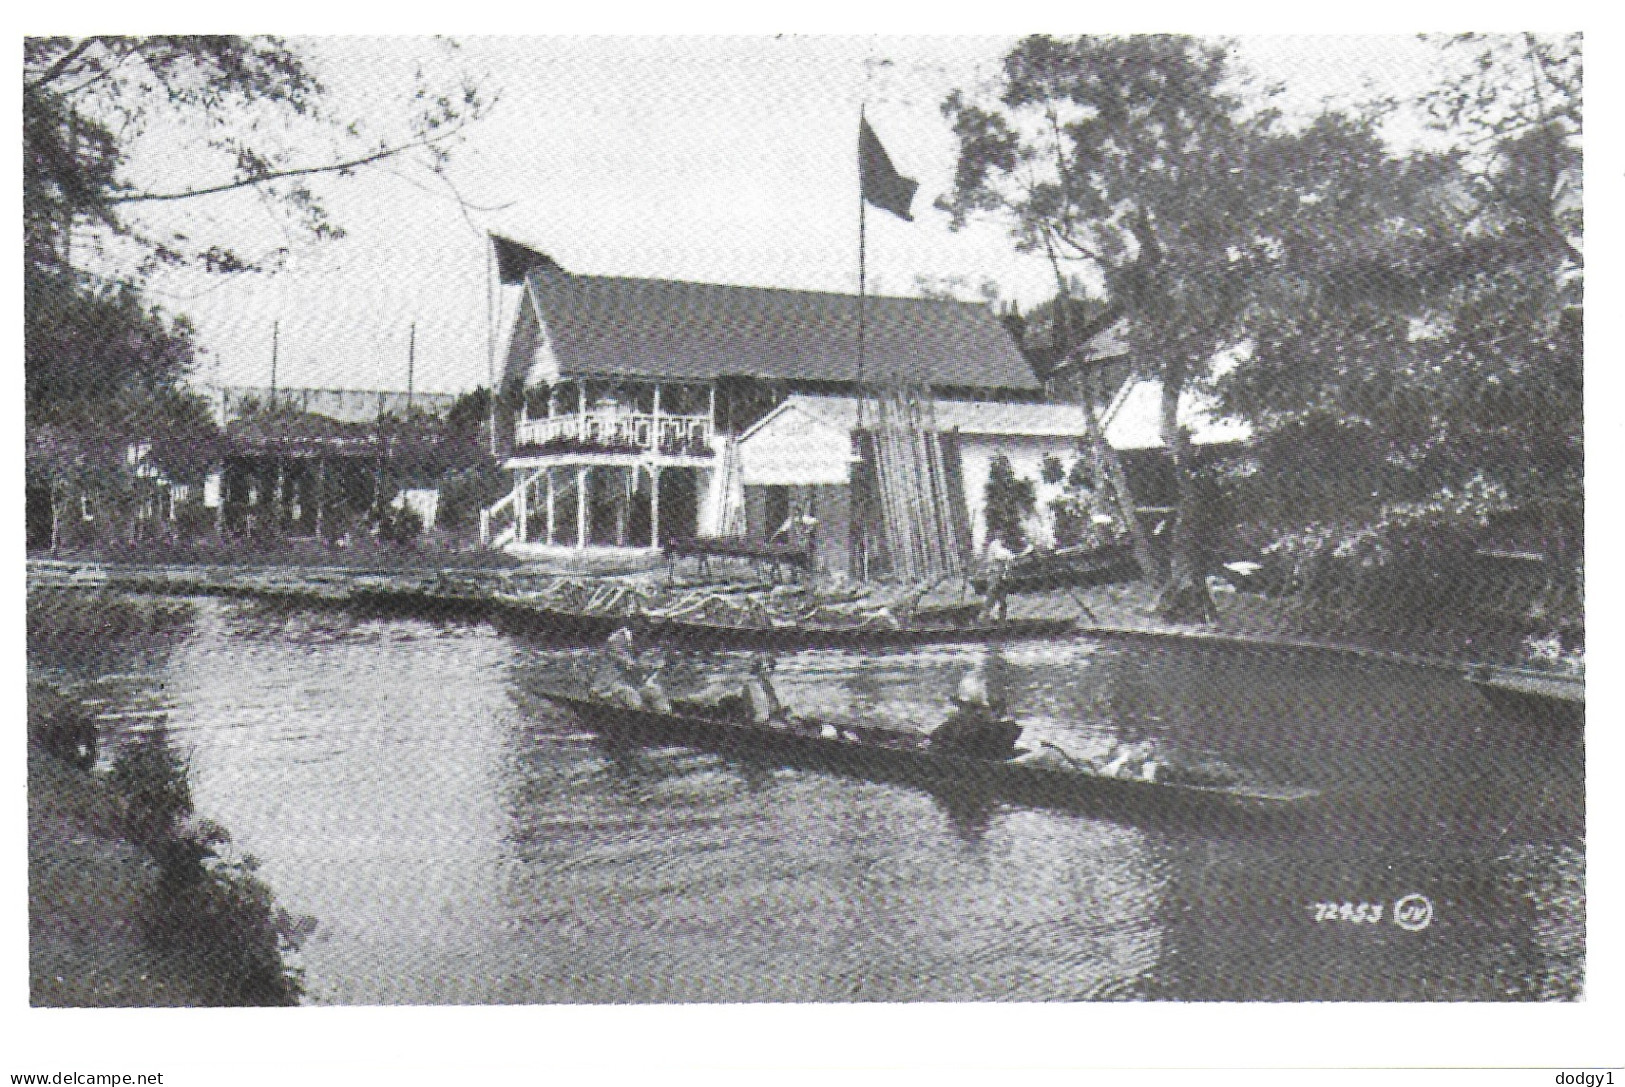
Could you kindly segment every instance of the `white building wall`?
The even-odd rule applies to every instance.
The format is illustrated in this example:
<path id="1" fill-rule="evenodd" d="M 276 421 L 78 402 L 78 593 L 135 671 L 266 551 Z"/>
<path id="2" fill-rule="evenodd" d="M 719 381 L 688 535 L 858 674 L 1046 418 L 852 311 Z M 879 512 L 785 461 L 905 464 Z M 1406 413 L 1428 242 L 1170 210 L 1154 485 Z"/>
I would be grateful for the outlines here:
<path id="1" fill-rule="evenodd" d="M 792 405 L 772 416 L 739 443 L 745 486 L 848 485 L 852 460 L 850 405 L 841 403 L 838 410 L 825 403 L 809 412 Z M 1054 520 L 1048 505 L 1061 494 L 1064 487 L 1041 482 L 1044 459 L 1054 455 L 1069 472 L 1078 457 L 1079 436 L 1071 434 L 960 433 L 960 442 L 965 498 L 975 548 L 979 554 L 986 542 L 985 489 L 993 460 L 1001 453 L 1009 459 L 1016 475 L 1034 482 L 1037 509 L 1026 527 L 1029 539 L 1042 546 L 1053 545 Z M 955 412 L 971 417 L 978 406 L 991 413 L 1018 411 L 1005 405 L 969 405 L 939 404 L 939 420 Z M 1034 416 L 1054 409 L 1045 404 Z"/>
<path id="2" fill-rule="evenodd" d="M 852 458 L 852 439 L 849 431 L 799 411 L 786 412 L 742 441 L 743 481 L 746 486 L 783 485 L 839 485 L 848 483 Z"/>
<path id="3" fill-rule="evenodd" d="M 1052 546 L 1054 531 L 1049 503 L 1061 493 L 1061 485 L 1047 485 L 1042 482 L 1042 467 L 1046 456 L 1055 456 L 1069 472 L 1078 457 L 1077 438 L 1046 436 L 985 435 L 963 435 L 961 439 L 963 476 L 974 549 L 980 554 L 986 543 L 985 491 L 993 460 L 1001 453 L 1008 458 L 1017 477 L 1034 481 L 1038 507 L 1026 527 L 1030 539 L 1041 546 Z"/>

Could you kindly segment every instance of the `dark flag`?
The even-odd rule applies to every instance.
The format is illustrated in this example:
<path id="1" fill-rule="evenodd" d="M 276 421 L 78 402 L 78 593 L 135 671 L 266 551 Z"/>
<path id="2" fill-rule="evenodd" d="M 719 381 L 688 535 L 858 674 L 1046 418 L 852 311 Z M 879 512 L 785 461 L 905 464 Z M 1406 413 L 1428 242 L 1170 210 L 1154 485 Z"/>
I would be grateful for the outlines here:
<path id="1" fill-rule="evenodd" d="M 864 117 L 860 121 L 859 144 L 860 179 L 862 198 L 877 207 L 889 211 L 907 221 L 912 221 L 910 206 L 918 187 L 918 182 L 899 174 L 868 122 Z"/>
<path id="2" fill-rule="evenodd" d="M 503 237 L 492 234 L 490 236 L 495 252 L 500 283 L 507 285 L 516 285 L 522 283 L 527 274 L 534 269 L 541 268 L 557 271 L 563 270 L 554 260 L 545 254 Z"/>

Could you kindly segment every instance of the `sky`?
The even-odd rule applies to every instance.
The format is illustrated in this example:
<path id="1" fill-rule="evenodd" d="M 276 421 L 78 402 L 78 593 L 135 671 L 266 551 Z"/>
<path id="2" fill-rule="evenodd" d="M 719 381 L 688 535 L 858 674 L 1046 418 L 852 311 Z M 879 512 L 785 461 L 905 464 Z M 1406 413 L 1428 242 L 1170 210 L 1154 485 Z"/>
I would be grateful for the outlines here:
<path id="1" fill-rule="evenodd" d="M 456 147 L 446 183 L 407 163 L 315 182 L 346 237 L 313 244 L 286 230 L 252 192 L 182 202 L 164 209 L 165 222 L 199 238 L 226 239 L 249 253 L 289 244 L 293 255 L 279 274 L 230 277 L 169 273 L 153 282 L 155 299 L 194 321 L 205 352 L 196 376 L 200 383 L 269 384 L 275 324 L 279 386 L 405 389 L 410 328 L 416 324 L 414 372 L 419 391 L 463 391 L 488 380 L 486 231 L 503 234 L 545 251 L 571 272 L 850 292 L 857 289 L 857 119 L 862 105 L 900 171 L 920 181 L 912 224 L 871 209 L 868 219 L 869 290 L 879 294 L 915 294 L 920 278 L 962 281 L 969 298 L 985 280 L 1026 309 L 1054 292 L 1047 263 L 1016 251 L 1003 225 L 984 221 L 955 233 L 932 203 L 950 187 L 956 148 L 939 106 L 949 90 L 986 84 L 1013 38 L 760 36 L 688 38 L 471 38 L 452 51 L 431 39 L 296 38 L 329 86 L 328 105 L 340 119 L 362 118 L 387 132 L 387 118 L 402 117 L 416 66 L 441 79 L 466 70 L 497 103 Z M 1351 101 L 1373 92 L 1413 94 L 1434 75 L 1434 54 L 1411 36 L 1306 37 L 1240 38 L 1240 58 L 1261 80 L 1284 82 L 1287 109 L 1305 114 L 1323 101 Z M 154 185 L 205 179 L 207 160 L 180 138 L 151 141 L 134 167 Z M 518 289 L 496 291 L 501 326 L 512 319 Z M 324 151 L 320 137 L 303 149 Z"/>

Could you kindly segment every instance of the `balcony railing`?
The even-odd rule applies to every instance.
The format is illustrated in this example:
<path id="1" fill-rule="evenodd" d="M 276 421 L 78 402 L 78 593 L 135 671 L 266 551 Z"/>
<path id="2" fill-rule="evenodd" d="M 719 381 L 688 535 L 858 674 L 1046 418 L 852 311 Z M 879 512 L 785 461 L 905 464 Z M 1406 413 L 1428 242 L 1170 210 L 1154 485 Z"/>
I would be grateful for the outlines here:
<path id="1" fill-rule="evenodd" d="M 590 411 L 583 413 L 520 421 L 516 428 L 516 446 L 523 450 L 554 451 L 657 452 L 673 455 L 708 455 L 712 453 L 712 424 L 709 416 L 664 415 L 618 411 L 610 412 Z"/>

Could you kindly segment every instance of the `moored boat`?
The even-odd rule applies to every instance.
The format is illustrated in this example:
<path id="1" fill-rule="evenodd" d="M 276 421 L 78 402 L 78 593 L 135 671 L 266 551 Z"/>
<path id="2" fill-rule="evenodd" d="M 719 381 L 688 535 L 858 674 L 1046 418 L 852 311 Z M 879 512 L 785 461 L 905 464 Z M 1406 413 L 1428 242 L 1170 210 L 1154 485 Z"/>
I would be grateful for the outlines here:
<path id="1" fill-rule="evenodd" d="M 1577 726 L 1583 724 L 1585 709 L 1585 677 L 1539 670 L 1477 664 L 1464 675 L 1493 706 L 1507 714 L 1537 725 Z"/>
<path id="2" fill-rule="evenodd" d="M 747 648 L 769 650 L 820 648 L 874 649 L 936 643 L 995 641 L 1059 637 L 1074 631 L 1075 621 L 1067 618 L 1036 618 L 993 621 L 967 621 L 955 611 L 896 623 L 831 624 L 811 622 L 788 622 L 774 625 L 712 622 L 615 611 L 577 611 L 524 597 L 499 595 L 491 599 L 489 613 L 496 626 L 505 631 L 567 640 L 606 635 L 623 626 L 633 626 L 649 638 L 696 648 Z"/>
<path id="3" fill-rule="evenodd" d="M 995 641 L 1059 637 L 1071 632 L 1075 625 L 1072 619 L 1033 618 L 969 623 L 931 620 L 888 624 L 844 625 L 804 623 L 775 626 L 736 625 L 680 620 L 655 621 L 649 625 L 650 633 L 661 638 L 700 647 L 736 647 L 779 650 L 811 648 L 873 649 L 936 643 Z"/>
<path id="4" fill-rule="evenodd" d="M 1027 554 L 1012 560 L 1002 582 L 1003 591 L 1014 594 L 1043 592 L 1061 588 L 1081 588 L 1132 581 L 1142 575 L 1130 546 L 1114 543 L 1099 546 L 1088 545 Z M 979 593 L 987 590 L 987 578 L 979 576 L 971 582 Z"/>
<path id="5" fill-rule="evenodd" d="M 768 758 L 788 764 L 855 776 L 967 791 L 1040 807 L 1100 807 L 1109 814 L 1144 810 L 1148 806 L 1177 811 L 1259 813 L 1282 810 L 1309 802 L 1320 794 L 1315 789 L 1139 777 L 1106 773 L 1067 756 L 1057 761 L 975 758 L 933 750 L 923 732 L 809 718 L 795 718 L 774 727 L 704 715 L 693 709 L 669 713 L 630 709 L 595 698 L 551 690 L 539 690 L 538 695 L 573 711 L 590 727 L 611 738 L 628 735 L 710 750 L 726 756 Z"/>

